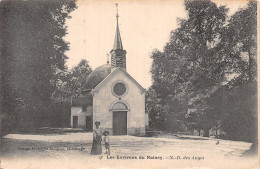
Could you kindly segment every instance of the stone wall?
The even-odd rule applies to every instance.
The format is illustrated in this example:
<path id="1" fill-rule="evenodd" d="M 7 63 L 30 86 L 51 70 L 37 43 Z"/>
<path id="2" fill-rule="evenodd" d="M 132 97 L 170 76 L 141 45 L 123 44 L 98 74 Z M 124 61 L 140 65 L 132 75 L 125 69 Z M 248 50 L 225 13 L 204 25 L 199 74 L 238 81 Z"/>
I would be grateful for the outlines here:
<path id="1" fill-rule="evenodd" d="M 87 110 L 86 112 L 82 111 L 82 107 L 71 107 L 71 127 L 73 127 L 73 116 L 78 116 L 78 127 L 81 128 L 85 129 L 86 125 L 86 116 L 91 116 L 93 111 L 93 110 L 92 106 L 87 106 Z"/>

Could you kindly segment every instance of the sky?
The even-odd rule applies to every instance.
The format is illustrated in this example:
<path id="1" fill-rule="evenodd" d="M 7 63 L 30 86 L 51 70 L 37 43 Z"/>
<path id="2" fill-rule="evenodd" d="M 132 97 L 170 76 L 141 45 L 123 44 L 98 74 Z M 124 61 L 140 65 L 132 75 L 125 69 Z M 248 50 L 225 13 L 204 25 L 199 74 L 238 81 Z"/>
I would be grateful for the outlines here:
<path id="1" fill-rule="evenodd" d="M 68 29 L 68 33 L 64 39 L 70 43 L 70 50 L 65 53 L 69 58 L 67 61 L 68 68 L 72 68 L 78 64 L 82 59 L 86 59 L 93 70 L 99 66 L 107 63 L 107 54 L 109 54 L 109 62 L 111 57 L 110 52 L 113 46 L 116 28 L 116 8 L 115 3 L 118 3 L 119 22 L 119 26 L 123 47 L 126 52 L 126 66 L 127 72 L 145 88 L 148 89 L 152 82 L 150 71 L 152 62 L 150 56 L 153 50 L 157 49 L 162 51 L 164 46 L 169 40 L 170 36 L 170 32 L 178 27 L 177 22 L 177 18 L 185 18 L 187 13 L 184 9 L 184 1 L 178 0 L 154 0 L 150 1 L 140 0 L 125 0 L 121 1 L 105 0 L 79 0 L 77 3 L 78 8 L 71 13 L 72 18 L 67 20 L 66 24 Z M 246 6 L 246 1 L 225 1 L 219 0 L 216 1 L 217 5 L 226 5 L 230 10 L 229 15 L 233 14 L 238 9 Z"/>

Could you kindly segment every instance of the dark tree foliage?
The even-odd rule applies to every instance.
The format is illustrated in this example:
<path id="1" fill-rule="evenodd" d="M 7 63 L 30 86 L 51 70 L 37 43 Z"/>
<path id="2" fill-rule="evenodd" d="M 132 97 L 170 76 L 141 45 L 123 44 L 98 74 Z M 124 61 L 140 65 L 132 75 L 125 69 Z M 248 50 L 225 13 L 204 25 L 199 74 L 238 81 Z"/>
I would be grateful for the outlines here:
<path id="1" fill-rule="evenodd" d="M 56 89 L 53 94 L 53 98 L 57 101 L 70 101 L 71 97 L 78 97 L 82 92 L 82 85 L 86 80 L 88 76 L 92 71 L 92 69 L 89 65 L 87 60 L 83 59 L 84 60 L 81 60 L 79 64 L 75 67 L 70 70 L 67 70 L 59 72 L 56 77 Z"/>
<path id="2" fill-rule="evenodd" d="M 152 123 L 158 123 L 153 120 L 163 118 L 165 123 L 161 123 L 161 128 L 167 128 L 173 131 L 180 130 L 178 126 L 171 124 L 180 122 L 184 123 L 188 130 L 194 130 L 203 131 L 204 136 L 209 136 L 209 130 L 214 129 L 217 135 L 219 129 L 226 132 L 228 138 L 244 140 L 253 140 L 252 133 L 247 130 L 255 131 L 255 117 L 256 109 L 253 103 L 245 101 L 240 107 L 239 111 L 231 108 L 235 102 L 241 103 L 246 90 L 251 94 L 244 96 L 252 101 L 257 99 L 253 93 L 257 91 L 252 89 L 253 92 L 249 92 L 250 84 L 256 77 L 256 2 L 249 2 L 247 7 L 239 10 L 227 20 L 227 15 L 228 9 L 224 6 L 219 6 L 208 0 L 204 1 L 186 1 L 184 4 L 188 15 L 187 19 L 179 19 L 178 28 L 171 32 L 170 40 L 165 45 L 163 52 L 156 50 L 151 55 L 153 62 L 151 70 L 153 81 L 151 89 L 154 92 L 148 92 L 148 103 L 153 103 L 152 99 L 161 101 L 156 103 L 156 107 L 163 107 L 164 112 L 162 113 L 150 104 L 153 111 L 150 118 Z M 231 97 L 233 95 L 239 96 L 239 98 Z M 248 120 L 242 121 L 243 117 Z M 240 134 L 245 131 L 247 134 Z"/>
<path id="3" fill-rule="evenodd" d="M 235 140 L 242 140 L 251 142 L 256 143 L 257 141 L 257 118 L 258 120 L 257 111 L 257 81 L 248 81 L 236 87 L 225 91 L 218 96 L 215 96 L 215 99 L 217 99 L 221 102 L 213 102 L 215 103 L 214 107 L 223 110 L 217 110 L 222 113 L 220 113 L 221 125 L 221 129 L 225 131 L 228 138 Z M 220 98 L 221 96 L 222 94 L 222 98 Z"/>
<path id="4" fill-rule="evenodd" d="M 227 132 L 227 136 L 232 139 L 249 141 L 254 143 L 253 147 L 257 149 L 257 131 L 258 125 L 257 121 L 258 117 L 257 116 L 258 113 L 257 108 L 257 76 L 257 2 L 250 1 L 247 7 L 238 10 L 231 18 L 227 27 L 227 34 L 230 33 L 229 35 L 233 35 L 233 38 L 226 42 L 226 47 L 227 53 L 231 61 L 232 65 L 230 70 L 236 73 L 237 77 L 233 78 L 226 86 L 230 89 L 228 96 L 227 102 L 222 121 L 222 126 L 223 130 Z M 232 107 L 231 105 L 235 103 L 236 106 Z M 232 121 L 228 121 L 229 118 Z"/>
<path id="5" fill-rule="evenodd" d="M 165 112 L 164 108 L 161 103 L 161 99 L 158 96 L 154 89 L 150 87 L 146 94 L 146 110 L 148 114 L 149 112 L 149 126 L 151 129 L 160 130 L 165 130 L 165 125 L 164 125 L 166 121 L 165 116 Z"/>
<path id="6" fill-rule="evenodd" d="M 257 2 L 250 1 L 247 8 L 240 9 L 230 18 L 229 23 L 226 27 L 225 36 L 225 48 L 224 48 L 226 56 L 226 61 L 229 65 L 228 67 L 231 72 L 238 74 L 238 77 L 234 79 L 228 84 L 233 87 L 234 87 L 245 82 L 249 80 L 250 81 L 256 79 L 257 71 L 257 66 L 256 68 L 257 62 Z"/>
<path id="7" fill-rule="evenodd" d="M 179 28 L 174 31 L 172 31 L 170 40 L 166 45 L 163 52 L 156 51 L 152 54 L 153 62 L 151 71 L 153 79 L 153 87 L 158 93 L 162 95 L 164 100 L 175 100 L 175 103 L 182 104 L 182 110 L 178 110 L 178 112 L 188 113 L 188 117 L 190 112 L 196 112 L 198 117 L 202 117 L 199 114 L 206 114 L 205 110 L 205 106 L 196 104 L 198 99 L 205 97 L 208 91 L 217 84 L 223 81 L 224 77 L 224 74 L 222 70 L 223 66 L 224 66 L 222 62 L 223 58 L 221 54 L 216 52 L 223 46 L 221 42 L 225 23 L 226 21 L 226 14 L 228 10 L 223 6 L 218 7 L 213 2 L 207 1 L 185 1 L 185 8 L 188 13 L 188 19 L 179 19 Z M 171 106 L 170 113 L 177 112 L 173 110 L 175 106 Z M 203 123 L 205 128 L 209 126 Z M 191 111 L 187 109 L 194 109 Z M 173 99 L 169 99 L 170 96 Z"/>
<path id="8" fill-rule="evenodd" d="M 254 145 L 257 145 L 257 118 L 258 120 L 257 113 L 257 65 L 257 2 L 253 1 L 249 1 L 247 7 L 238 10 L 230 19 L 226 29 L 225 52 L 229 71 L 237 75 L 229 81 L 225 87 L 229 89 L 226 93 L 226 99 L 223 105 L 221 120 L 222 122 L 221 129 L 227 132 L 227 138 L 238 140 L 243 140 L 255 143 Z"/>
<path id="9" fill-rule="evenodd" d="M 82 85 L 86 80 L 88 76 L 92 71 L 92 68 L 89 66 L 88 61 L 83 59 L 84 60 L 81 60 L 79 64 L 71 70 L 71 80 L 69 88 L 73 89 L 72 90 L 73 96 L 76 97 L 80 95 L 84 89 L 83 90 Z"/>
<path id="10" fill-rule="evenodd" d="M 48 125 L 48 106 L 51 102 L 51 97 L 56 87 L 55 77 L 58 71 L 64 71 L 67 57 L 64 52 L 69 49 L 68 43 L 63 40 L 66 33 L 65 19 L 70 18 L 69 13 L 76 8 L 75 2 L 70 0 L 52 1 L 15 1 L 7 0 L 0 3 L 0 14 L 1 30 L 0 34 L 1 60 L 1 114 L 4 118 L 2 125 L 2 131 L 6 132 L 12 129 L 26 127 L 35 127 Z"/>

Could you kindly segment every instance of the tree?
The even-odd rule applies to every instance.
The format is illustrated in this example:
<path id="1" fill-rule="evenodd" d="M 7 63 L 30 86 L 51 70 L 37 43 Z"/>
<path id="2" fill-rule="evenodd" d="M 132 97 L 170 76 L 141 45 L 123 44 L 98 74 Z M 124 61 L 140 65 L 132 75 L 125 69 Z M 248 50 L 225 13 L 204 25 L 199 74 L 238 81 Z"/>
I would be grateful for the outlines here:
<path id="1" fill-rule="evenodd" d="M 247 141 L 251 140 L 252 141 L 257 132 L 255 129 L 257 128 L 257 85 L 256 81 L 249 81 L 245 83 L 234 88 L 230 88 L 228 84 L 220 87 L 215 90 L 213 94 L 209 95 L 211 96 L 206 99 L 207 104 L 210 108 L 210 111 L 214 116 L 211 118 L 215 120 L 216 127 L 215 125 L 215 130 L 221 129 L 221 130 L 226 132 L 226 137 L 235 140 L 242 140 Z"/>
<path id="2" fill-rule="evenodd" d="M 252 142 L 256 144 L 257 136 L 257 81 L 256 83 L 257 68 L 257 2 L 249 1 L 247 7 L 238 10 L 229 20 L 229 24 L 227 25 L 225 37 L 225 45 L 224 49 L 226 54 L 226 59 L 229 64 L 229 71 L 233 74 L 237 75 L 231 80 L 226 85 L 229 90 L 226 94 L 226 99 L 224 102 L 224 108 L 221 128 L 227 132 L 227 136 L 232 139 L 248 141 Z"/>
<path id="3" fill-rule="evenodd" d="M 163 108 L 164 113 L 158 113 L 158 109 L 154 114 L 159 115 L 161 119 L 164 119 L 164 128 L 172 122 L 181 121 L 185 123 L 188 129 L 193 130 L 204 130 L 203 135 L 209 137 L 209 129 L 213 129 L 217 132 L 220 129 L 226 132 L 228 138 L 236 140 L 250 141 L 255 143 L 256 138 L 255 135 L 257 126 L 256 91 L 256 31 L 256 2 L 249 2 L 247 7 L 239 10 L 227 20 L 227 13 L 228 9 L 224 6 L 218 6 L 213 2 L 205 0 L 206 1 L 185 1 L 185 8 L 188 14 L 187 19 L 179 19 L 178 28 L 171 32 L 170 40 L 166 44 L 163 51 L 155 50 L 151 56 L 153 62 L 151 70 L 153 81 L 152 89 L 154 94 L 149 98 L 154 99 L 154 103 Z"/>
<path id="4" fill-rule="evenodd" d="M 82 85 L 86 80 L 88 76 L 92 71 L 92 68 L 89 66 L 88 61 L 87 62 L 84 58 L 83 60 L 81 60 L 79 64 L 75 67 L 70 70 L 67 70 L 59 72 L 56 77 L 57 77 L 56 84 L 57 89 L 56 90 L 53 94 L 53 97 L 56 101 L 61 100 L 59 101 L 70 100 L 71 98 L 72 97 L 78 97 L 82 92 Z"/>
<path id="5" fill-rule="evenodd" d="M 257 54 L 257 2 L 250 1 L 247 7 L 240 9 L 229 19 L 229 23 L 226 27 L 225 36 L 226 37 L 225 42 L 225 52 L 227 55 L 227 61 L 230 65 L 229 67 L 231 72 L 238 74 L 238 78 L 235 82 L 240 82 L 240 84 L 246 81 L 251 81 L 255 79 L 257 72 L 256 64 Z"/>
<path id="6" fill-rule="evenodd" d="M 74 85 L 72 86 L 73 90 L 75 96 L 77 96 L 81 94 L 83 89 L 82 86 L 83 84 L 86 80 L 89 74 L 92 72 L 92 68 L 89 66 L 88 61 L 87 61 L 83 59 L 77 66 L 72 69 L 72 75 L 71 73 L 72 78 L 72 82 Z"/>
<path id="7" fill-rule="evenodd" d="M 240 140 L 247 141 L 255 143 L 257 142 L 257 88 L 257 81 L 250 81 L 231 89 L 227 87 L 217 91 L 215 95 L 209 100 L 216 111 L 220 112 L 221 125 L 221 129 L 226 132 L 227 137 L 233 140 Z"/>
<path id="8" fill-rule="evenodd" d="M 8 126 L 10 121 L 12 122 L 10 129 L 26 127 L 46 126 L 48 123 L 46 112 L 51 101 L 51 96 L 55 89 L 55 79 L 56 73 L 65 69 L 65 61 L 67 57 L 64 53 L 69 48 L 67 43 L 62 39 L 66 34 L 66 28 L 65 23 L 66 19 L 70 18 L 69 13 L 76 8 L 75 2 L 66 0 L 58 1 L 14 1 L 9 0 L 0 2 L 0 7 L 1 11 L 0 18 L 2 28 L 0 34 L 1 38 L 1 81 L 3 94 L 2 98 L 2 110 L 9 122 L 4 124 Z"/>
<path id="9" fill-rule="evenodd" d="M 148 91 L 146 93 L 146 110 L 149 114 L 149 127 L 153 129 L 165 130 L 165 125 L 164 127 L 165 119 L 165 112 L 161 103 L 161 101 L 154 89 L 150 87 Z"/>
<path id="10" fill-rule="evenodd" d="M 223 35 L 226 22 L 228 9 L 224 6 L 217 7 L 217 5 L 210 1 L 185 1 L 185 8 L 188 13 L 188 19 L 179 19 L 179 26 L 176 30 L 172 31 L 170 41 L 166 44 L 163 52 L 156 51 L 152 53 L 153 63 L 151 71 L 153 79 L 153 87 L 158 93 L 162 95 L 162 100 L 169 100 L 169 97 L 175 97 L 183 106 L 183 113 L 188 112 L 198 113 L 198 115 L 188 117 L 199 117 L 203 122 L 205 131 L 208 131 L 211 125 L 210 119 L 212 116 L 208 111 L 208 107 L 204 99 L 208 97 L 208 93 L 215 89 L 213 88 L 222 83 L 225 79 L 225 65 L 223 52 L 221 49 L 223 46 Z M 188 111 L 188 109 L 194 110 L 192 111 Z"/>
<path id="11" fill-rule="evenodd" d="M 254 104 L 257 99 L 251 90 L 256 91 L 250 86 L 248 81 L 253 81 L 256 75 L 256 2 L 249 2 L 247 7 L 243 9 L 239 9 L 228 21 L 226 26 L 222 27 L 222 31 L 218 40 L 218 44 L 219 48 L 213 53 L 207 63 L 213 65 L 212 69 L 217 78 L 218 76 L 220 81 L 215 81 L 211 87 L 203 86 L 205 93 L 204 95 L 202 90 L 196 95 L 200 97 L 191 103 L 193 110 L 195 106 L 195 114 L 194 119 L 201 124 L 207 129 L 211 127 L 215 124 L 215 128 L 220 128 L 227 132 L 228 137 L 232 139 L 242 139 L 246 141 L 252 140 L 252 132 L 248 131 L 254 131 L 255 133 L 256 124 L 254 120 L 256 117 Z M 250 100 L 250 104 L 242 101 L 243 95 Z M 241 107 L 236 105 L 236 109 L 229 110 L 238 103 L 245 106 Z M 222 60 L 215 61 L 212 57 L 218 57 Z M 201 72 L 207 74 L 209 73 L 206 68 Z M 252 95 L 246 95 L 245 90 Z M 236 95 L 236 97 L 231 97 L 232 95 Z M 209 79 L 214 82 L 213 78 Z M 210 62 L 213 60 L 215 64 Z M 205 136 L 209 136 L 207 132 Z M 215 74 L 217 71 L 220 74 Z M 200 67 L 204 65 L 199 64 Z M 213 69 L 215 67 L 220 69 Z"/>

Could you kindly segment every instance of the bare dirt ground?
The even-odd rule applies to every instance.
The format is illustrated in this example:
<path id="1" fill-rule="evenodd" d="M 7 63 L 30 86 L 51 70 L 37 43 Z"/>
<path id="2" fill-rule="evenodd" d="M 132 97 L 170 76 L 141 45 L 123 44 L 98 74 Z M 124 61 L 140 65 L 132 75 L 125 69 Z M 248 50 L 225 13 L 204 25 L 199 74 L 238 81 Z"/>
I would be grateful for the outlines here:
<path id="1" fill-rule="evenodd" d="M 206 138 L 195 136 L 179 136 L 163 135 L 156 137 L 117 136 L 111 136 L 111 155 L 107 157 L 103 143 L 103 154 L 95 156 L 90 154 L 92 142 L 92 133 L 80 132 L 82 133 L 70 133 L 40 134 L 10 134 L 4 137 L 1 144 L 1 168 L 7 169 L 20 168 L 32 169 L 43 168 L 105 168 L 199 168 L 223 168 L 227 169 L 232 168 L 257 168 L 258 161 L 256 156 L 246 157 L 240 156 L 251 147 L 251 143 L 236 141 L 222 140 L 211 138 Z"/>

